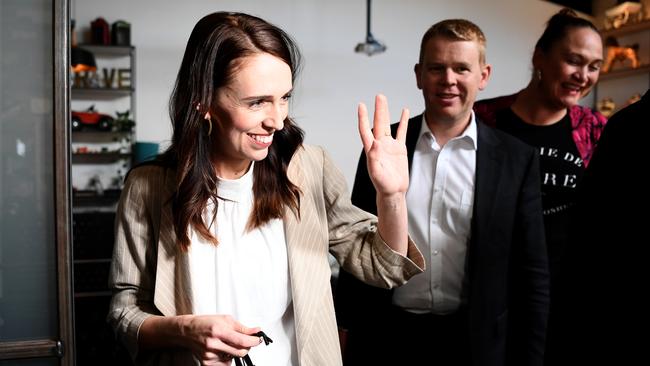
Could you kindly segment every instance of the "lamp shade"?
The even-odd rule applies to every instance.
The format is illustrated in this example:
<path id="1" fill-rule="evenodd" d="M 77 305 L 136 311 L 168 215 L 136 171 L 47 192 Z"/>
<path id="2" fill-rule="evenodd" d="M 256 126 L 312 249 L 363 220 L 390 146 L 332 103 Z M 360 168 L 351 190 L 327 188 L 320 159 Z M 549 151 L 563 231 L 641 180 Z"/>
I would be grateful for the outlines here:
<path id="1" fill-rule="evenodd" d="M 72 71 L 76 73 L 83 71 L 96 71 L 97 67 L 94 55 L 89 51 L 80 47 L 71 47 L 71 63 Z"/>

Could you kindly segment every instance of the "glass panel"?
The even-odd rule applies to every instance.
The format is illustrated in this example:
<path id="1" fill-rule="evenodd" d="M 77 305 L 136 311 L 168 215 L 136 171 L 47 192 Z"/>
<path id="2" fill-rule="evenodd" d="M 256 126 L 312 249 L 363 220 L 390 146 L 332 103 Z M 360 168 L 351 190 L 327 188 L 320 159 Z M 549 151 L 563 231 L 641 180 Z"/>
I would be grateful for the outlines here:
<path id="1" fill-rule="evenodd" d="M 54 217 L 53 136 L 53 74 L 52 13 L 53 5 L 51 0 L 0 0 L 0 341 L 11 341 L 58 337 Z M 32 364 L 11 360 L 10 364 Z M 43 365 L 48 364 L 45 360 L 33 364 Z"/>

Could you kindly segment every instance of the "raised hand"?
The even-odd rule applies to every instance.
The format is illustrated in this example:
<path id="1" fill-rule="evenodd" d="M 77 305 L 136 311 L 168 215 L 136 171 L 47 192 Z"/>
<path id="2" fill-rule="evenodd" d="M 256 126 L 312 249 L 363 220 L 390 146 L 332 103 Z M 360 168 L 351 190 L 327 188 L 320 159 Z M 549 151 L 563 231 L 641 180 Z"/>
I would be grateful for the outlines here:
<path id="1" fill-rule="evenodd" d="M 408 188 L 409 180 L 407 150 L 405 144 L 406 133 L 409 116 L 409 110 L 403 108 L 395 139 L 391 135 L 390 126 L 391 120 L 386 97 L 380 94 L 375 97 L 375 111 L 373 119 L 373 130 L 370 129 L 367 107 L 363 103 L 359 104 L 358 111 L 359 131 L 366 155 L 369 175 L 378 194 L 389 196 L 398 193 L 404 194 Z"/>
<path id="2" fill-rule="evenodd" d="M 378 94 L 375 99 L 375 111 L 373 119 L 374 128 L 370 130 L 367 108 L 362 102 L 358 109 L 359 130 L 367 160 L 367 165 L 370 178 L 377 192 L 377 203 L 378 231 L 381 238 L 395 251 L 403 255 L 407 255 L 408 243 L 408 219 L 405 198 L 409 183 L 408 160 L 405 142 L 409 113 L 408 109 L 403 108 L 395 139 L 390 134 L 390 117 L 386 97 Z"/>

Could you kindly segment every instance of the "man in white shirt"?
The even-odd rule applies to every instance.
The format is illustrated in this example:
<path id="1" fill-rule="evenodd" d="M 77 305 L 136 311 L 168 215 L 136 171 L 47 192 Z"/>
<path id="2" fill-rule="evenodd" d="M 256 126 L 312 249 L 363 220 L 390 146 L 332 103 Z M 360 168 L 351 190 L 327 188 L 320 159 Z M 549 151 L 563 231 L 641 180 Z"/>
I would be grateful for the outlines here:
<path id="1" fill-rule="evenodd" d="M 436 23 L 423 35 L 419 61 L 415 66 L 416 81 L 424 96 L 425 112 L 409 121 L 406 141 L 410 170 L 410 185 L 406 196 L 409 215 L 409 232 L 425 257 L 426 271 L 392 292 L 382 291 L 363 284 L 345 272 L 340 273 L 335 299 L 346 365 L 377 364 L 496 365 L 542 365 L 548 308 L 548 265 L 544 238 L 538 160 L 535 150 L 510 136 L 490 128 L 477 121 L 472 109 L 478 93 L 487 85 L 491 70 L 485 59 L 485 37 L 479 27 L 467 20 L 453 19 Z M 363 156 L 357 171 L 352 197 L 354 204 L 370 212 L 376 212 L 374 193 Z"/>

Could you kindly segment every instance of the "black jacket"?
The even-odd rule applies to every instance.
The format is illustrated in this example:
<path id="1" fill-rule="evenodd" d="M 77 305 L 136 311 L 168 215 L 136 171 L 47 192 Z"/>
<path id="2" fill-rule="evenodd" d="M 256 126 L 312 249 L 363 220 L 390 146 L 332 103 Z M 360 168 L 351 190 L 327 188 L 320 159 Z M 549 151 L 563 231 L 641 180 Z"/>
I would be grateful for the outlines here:
<path id="1" fill-rule="evenodd" d="M 646 235 L 648 194 L 646 165 L 647 142 L 650 137 L 650 91 L 647 91 L 641 100 L 617 112 L 609 119 L 590 163 L 578 188 L 578 195 L 572 225 L 572 245 L 567 247 L 560 273 L 558 297 L 554 299 L 557 309 L 558 319 L 554 319 L 554 336 L 549 344 L 549 351 L 568 364 L 601 365 L 648 365 L 650 361 L 648 328 L 650 324 L 650 302 L 644 289 L 650 276 L 650 249 Z"/>
<path id="2" fill-rule="evenodd" d="M 467 301 L 470 347 L 473 365 L 499 366 L 508 365 L 542 365 L 549 303 L 549 286 L 547 254 L 545 243 L 541 201 L 539 164 L 536 150 L 513 137 L 478 122 L 478 142 L 473 217 L 466 264 Z M 393 293 L 366 285 L 347 273 L 341 271 L 335 294 L 335 302 L 339 326 L 349 331 L 350 339 L 376 339 L 381 326 L 381 319 L 387 315 Z M 365 154 L 360 158 L 352 194 L 352 203 L 367 211 L 376 213 L 375 191 L 367 172 Z M 423 118 L 419 115 L 409 121 L 406 142 L 410 167 Z M 373 354 L 372 343 L 351 342 L 347 351 L 363 353 L 366 358 Z M 433 353 L 427 362 L 436 362 Z M 392 125 L 393 136 L 398 126 Z M 382 337 L 391 337 L 383 333 Z"/>

